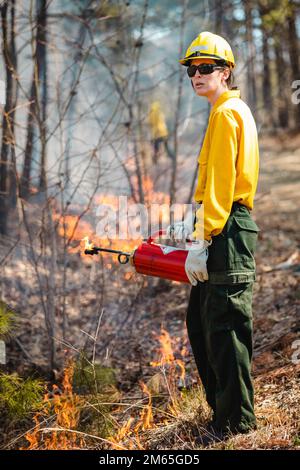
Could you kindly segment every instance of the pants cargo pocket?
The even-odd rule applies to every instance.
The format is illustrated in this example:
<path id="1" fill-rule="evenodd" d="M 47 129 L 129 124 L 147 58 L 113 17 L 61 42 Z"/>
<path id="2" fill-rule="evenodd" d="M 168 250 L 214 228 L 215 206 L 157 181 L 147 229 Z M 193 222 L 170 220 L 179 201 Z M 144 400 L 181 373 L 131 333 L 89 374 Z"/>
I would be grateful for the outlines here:
<path id="1" fill-rule="evenodd" d="M 212 244 L 209 248 L 209 254 L 207 264 L 210 284 L 230 284 L 250 282 L 255 281 L 256 277 L 255 272 L 256 268 L 254 255 L 256 246 L 259 229 L 251 217 L 248 210 L 244 207 L 240 206 L 238 209 L 231 213 L 221 234 L 213 237 Z"/>
<path id="2" fill-rule="evenodd" d="M 228 234 L 228 264 L 227 269 L 230 271 L 236 271 L 240 272 L 245 271 L 255 271 L 255 261 L 254 257 L 259 229 L 254 221 L 250 218 L 244 218 L 233 215 L 232 218 L 232 222 Z"/>

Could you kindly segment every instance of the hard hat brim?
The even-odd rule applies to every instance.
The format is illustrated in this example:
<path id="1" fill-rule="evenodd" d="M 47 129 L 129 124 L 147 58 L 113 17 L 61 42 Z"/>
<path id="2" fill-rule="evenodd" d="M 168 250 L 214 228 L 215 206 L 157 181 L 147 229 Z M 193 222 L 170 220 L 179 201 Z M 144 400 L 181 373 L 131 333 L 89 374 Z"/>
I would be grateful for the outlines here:
<path id="1" fill-rule="evenodd" d="M 224 61 L 225 59 L 217 55 L 201 53 L 196 53 L 198 54 L 192 54 L 192 55 L 179 60 L 180 63 L 185 66 L 189 66 L 191 61 L 195 59 L 203 58 L 217 60 L 222 60 Z M 226 61 L 230 67 L 234 68 L 234 64 L 232 62 Z"/>

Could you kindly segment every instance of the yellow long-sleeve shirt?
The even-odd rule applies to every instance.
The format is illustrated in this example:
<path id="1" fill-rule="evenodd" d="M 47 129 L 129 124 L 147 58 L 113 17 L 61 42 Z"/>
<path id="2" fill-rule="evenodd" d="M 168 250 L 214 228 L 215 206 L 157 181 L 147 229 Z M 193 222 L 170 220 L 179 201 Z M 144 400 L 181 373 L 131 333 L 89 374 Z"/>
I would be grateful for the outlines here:
<path id="1" fill-rule="evenodd" d="M 230 213 L 233 202 L 237 202 L 246 205 L 251 211 L 257 186 L 259 167 L 259 153 L 256 124 L 249 108 L 240 98 L 240 90 L 228 90 L 221 95 L 211 109 L 208 126 L 198 160 L 199 164 L 198 179 L 194 198 L 197 203 L 202 202 L 202 207 L 196 212 L 197 220 L 193 234 L 194 238 L 204 238 L 208 240 L 222 232 Z"/>

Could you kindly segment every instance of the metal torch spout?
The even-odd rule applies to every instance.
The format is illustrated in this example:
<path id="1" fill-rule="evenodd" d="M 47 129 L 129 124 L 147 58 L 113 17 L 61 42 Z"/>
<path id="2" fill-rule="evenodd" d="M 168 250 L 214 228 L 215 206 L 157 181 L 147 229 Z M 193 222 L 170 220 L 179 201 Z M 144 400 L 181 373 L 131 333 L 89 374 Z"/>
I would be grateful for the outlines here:
<path id="1" fill-rule="evenodd" d="M 102 251 L 103 252 L 108 252 L 118 254 L 118 260 L 120 264 L 127 264 L 129 261 L 132 254 L 127 252 L 119 251 L 121 250 L 116 250 L 105 248 L 97 247 L 93 246 L 93 247 L 86 249 L 85 249 L 84 253 L 86 254 L 93 255 L 97 254 Z"/>

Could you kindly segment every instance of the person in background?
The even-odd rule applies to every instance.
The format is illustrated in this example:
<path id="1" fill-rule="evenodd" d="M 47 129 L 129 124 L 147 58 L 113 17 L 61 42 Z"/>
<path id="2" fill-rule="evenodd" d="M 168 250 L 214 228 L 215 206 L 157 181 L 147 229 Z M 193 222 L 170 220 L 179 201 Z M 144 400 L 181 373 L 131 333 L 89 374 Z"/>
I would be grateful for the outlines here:
<path id="1" fill-rule="evenodd" d="M 212 410 L 212 421 L 207 424 L 206 433 L 200 433 L 197 439 L 204 447 L 214 441 L 225 439 L 229 434 L 246 433 L 256 428 L 256 418 L 254 412 L 254 392 L 251 376 L 252 338 L 252 292 L 256 274 L 254 255 L 259 230 L 251 215 L 258 180 L 259 164 L 259 151 L 256 125 L 249 107 L 240 99 L 240 91 L 232 88 L 232 71 L 235 65 L 235 60 L 230 46 L 225 39 L 209 32 L 203 32 L 189 45 L 185 57 L 179 61 L 185 66 L 195 94 L 208 100 L 211 106 L 208 125 L 198 160 L 199 165 L 197 186 L 193 197 L 201 206 L 197 209 L 192 232 L 185 220 L 167 228 L 167 235 L 176 240 L 183 240 L 188 237 L 194 241 L 188 253 L 185 266 L 186 273 L 192 285 L 186 319 L 188 334 L 198 371 L 205 390 L 208 403 Z"/>
<path id="2" fill-rule="evenodd" d="M 148 119 L 150 127 L 151 133 L 151 140 L 153 148 L 153 153 L 152 160 L 154 164 L 157 164 L 161 146 L 162 148 L 163 146 L 168 157 L 172 159 L 173 157 L 172 153 L 168 145 L 168 131 L 166 123 L 165 116 L 161 108 L 159 101 L 154 101 L 151 105 Z"/>

